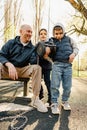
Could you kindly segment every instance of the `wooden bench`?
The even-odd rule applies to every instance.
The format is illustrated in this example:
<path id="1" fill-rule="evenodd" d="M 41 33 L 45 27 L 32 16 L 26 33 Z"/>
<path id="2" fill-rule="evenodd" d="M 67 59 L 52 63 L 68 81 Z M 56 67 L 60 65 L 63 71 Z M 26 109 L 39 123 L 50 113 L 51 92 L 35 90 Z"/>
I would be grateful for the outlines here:
<path id="1" fill-rule="evenodd" d="M 14 81 L 19 81 L 24 82 L 24 85 L 23 96 L 27 96 L 29 91 L 28 83 L 29 79 L 30 78 L 19 78 L 16 80 L 14 80 L 6 78 L 1 78 L 1 80 L 5 80 Z"/>

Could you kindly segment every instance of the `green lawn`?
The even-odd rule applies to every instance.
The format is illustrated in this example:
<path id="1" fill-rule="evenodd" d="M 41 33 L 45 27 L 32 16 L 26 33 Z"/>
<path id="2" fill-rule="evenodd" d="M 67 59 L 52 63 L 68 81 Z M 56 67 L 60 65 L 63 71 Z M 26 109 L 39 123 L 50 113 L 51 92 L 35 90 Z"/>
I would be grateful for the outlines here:
<path id="1" fill-rule="evenodd" d="M 87 71 L 86 70 L 84 71 L 73 70 L 73 77 L 87 77 Z"/>

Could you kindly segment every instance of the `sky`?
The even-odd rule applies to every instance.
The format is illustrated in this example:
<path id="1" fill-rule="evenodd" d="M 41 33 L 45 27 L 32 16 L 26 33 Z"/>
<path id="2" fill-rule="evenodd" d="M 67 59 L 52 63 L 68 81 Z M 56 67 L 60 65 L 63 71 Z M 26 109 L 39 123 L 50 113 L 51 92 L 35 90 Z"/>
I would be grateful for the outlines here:
<path id="1" fill-rule="evenodd" d="M 52 34 L 52 29 L 53 25 L 59 22 L 62 22 L 66 27 L 66 24 L 70 18 L 71 17 L 70 14 L 73 14 L 75 11 L 72 7 L 68 2 L 65 2 L 65 0 L 44 0 L 45 3 L 44 6 L 42 14 L 43 16 L 43 21 L 41 27 L 46 28 L 48 30 L 49 34 L 50 37 Z M 30 24 L 32 26 L 33 26 L 33 22 L 35 14 L 34 8 L 34 4 L 32 7 L 32 0 L 23 0 L 21 9 L 22 11 L 22 17 L 21 24 L 25 24 L 23 23 Z M 4 4 L 3 4 L 5 0 L 0 0 L 0 19 L 2 18 L 3 14 L 3 10 Z M 2 24 L 0 21 L 0 27 L 2 27 L 3 22 Z M 3 39 L 0 39 L 0 43 L 2 43 L 3 44 L 1 40 Z M 49 9 L 50 6 L 50 11 Z"/>
<path id="2" fill-rule="evenodd" d="M 75 12 L 75 11 L 71 5 L 70 6 L 69 2 L 67 2 L 64 0 L 44 0 L 45 2 L 43 13 L 43 21 L 41 27 L 47 28 L 48 30 L 48 27 L 50 32 L 51 30 L 53 25 L 59 22 L 63 23 L 64 25 L 65 27 L 66 25 L 66 23 L 69 22 L 70 17 L 71 18 L 70 14 L 74 14 Z M 22 5 L 23 11 L 22 10 L 23 14 L 23 23 L 30 23 L 32 26 L 32 21 L 33 19 L 32 14 L 33 14 L 35 13 L 33 7 L 32 8 L 32 3 L 31 1 L 33 0 L 25 0 L 26 2 L 23 1 L 23 5 L 22 3 L 23 7 Z M 49 7 L 50 5 L 50 9 L 49 11 Z M 31 11 L 28 11 L 29 10 Z"/>

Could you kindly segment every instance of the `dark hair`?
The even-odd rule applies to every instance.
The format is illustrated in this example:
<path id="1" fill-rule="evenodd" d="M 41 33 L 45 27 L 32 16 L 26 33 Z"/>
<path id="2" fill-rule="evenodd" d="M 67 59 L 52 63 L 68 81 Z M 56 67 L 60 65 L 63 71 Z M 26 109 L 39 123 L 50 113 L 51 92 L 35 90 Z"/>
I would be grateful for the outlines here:
<path id="1" fill-rule="evenodd" d="M 63 30 L 63 28 L 61 26 L 57 25 L 53 27 L 53 34 L 55 30 Z"/>
<path id="2" fill-rule="evenodd" d="M 45 31 L 47 32 L 48 31 L 44 28 L 43 28 L 39 30 L 39 34 L 40 36 L 40 32 L 44 30 Z"/>
<path id="3" fill-rule="evenodd" d="M 56 30 L 62 30 L 60 29 L 64 30 L 63 29 L 61 26 L 57 25 L 58 26 L 54 26 L 53 31 Z"/>

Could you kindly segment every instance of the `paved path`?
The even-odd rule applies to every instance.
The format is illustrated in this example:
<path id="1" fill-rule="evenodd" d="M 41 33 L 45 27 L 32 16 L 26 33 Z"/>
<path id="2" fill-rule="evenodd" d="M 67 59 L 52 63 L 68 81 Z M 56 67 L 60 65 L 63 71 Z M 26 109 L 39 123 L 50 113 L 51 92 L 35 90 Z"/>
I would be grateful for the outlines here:
<path id="1" fill-rule="evenodd" d="M 59 115 L 53 115 L 50 110 L 50 107 L 48 113 L 46 113 L 44 114 L 39 112 L 34 109 L 31 111 L 29 111 L 23 115 L 28 118 L 28 121 L 22 129 L 19 130 L 87 130 L 87 95 L 87 78 L 73 78 L 73 84 L 72 91 L 70 99 L 70 102 L 72 110 L 70 111 L 64 111 L 60 106 L 61 112 L 62 113 L 58 116 Z M 11 82 L 7 82 L 9 83 L 3 81 L 1 82 L 0 80 L 0 96 L 8 96 L 21 95 L 23 88 L 23 84 L 19 84 Z M 5 121 L 0 122 L 0 130 L 10 130 L 10 128 L 9 126 L 11 122 L 11 119 L 8 119 Z M 18 97 L 14 100 L 14 103 L 25 105 L 28 105 L 29 101 L 29 98 L 20 97 L 19 99 Z M 0 112 L 0 117 L 12 115 L 17 115 L 17 112 Z M 15 98 L 9 98 L 11 99 L 7 100 L 8 99 L 4 97 L 0 99 L 1 101 L 1 102 L 5 100 L 6 101 L 11 101 Z M 16 126 L 17 126 L 24 122 L 23 120 L 19 121 L 21 122 L 20 124 L 16 124 Z M 59 102 L 61 103 L 61 96 Z M 62 93 L 62 88 L 61 90 L 61 95 Z M 44 91 L 46 92 L 46 88 Z M 46 100 L 45 98 L 44 101 Z"/>

